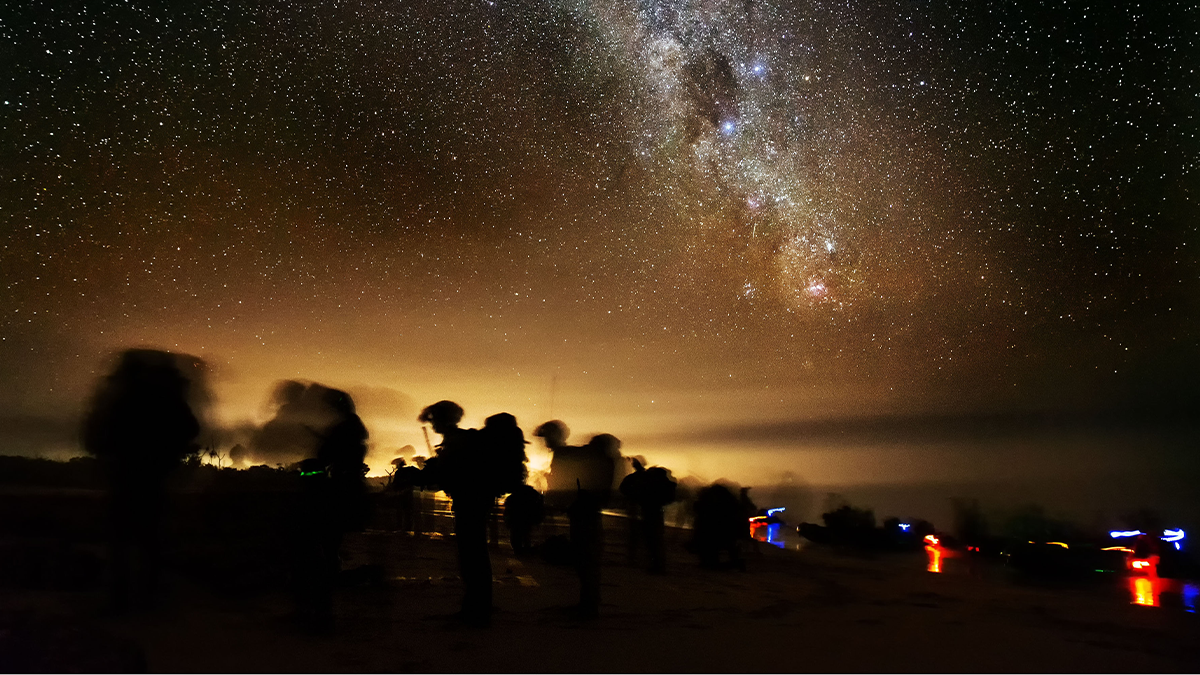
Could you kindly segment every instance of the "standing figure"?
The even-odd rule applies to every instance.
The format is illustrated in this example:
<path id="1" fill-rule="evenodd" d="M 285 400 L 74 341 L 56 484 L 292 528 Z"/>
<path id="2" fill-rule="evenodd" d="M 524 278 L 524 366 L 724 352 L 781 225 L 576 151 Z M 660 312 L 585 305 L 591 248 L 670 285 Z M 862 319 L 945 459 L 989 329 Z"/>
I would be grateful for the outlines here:
<path id="1" fill-rule="evenodd" d="M 582 618 L 593 618 L 599 615 L 600 593 L 600 574 L 604 541 L 601 509 L 609 502 L 621 443 L 616 437 L 609 434 L 599 434 L 591 439 L 587 445 L 579 449 L 577 462 L 576 497 L 569 509 L 571 547 L 580 583 L 580 599 L 578 610 Z"/>
<path id="2" fill-rule="evenodd" d="M 416 501 L 416 490 L 420 480 L 420 469 L 414 466 L 408 466 L 406 460 L 402 457 L 397 457 L 391 461 L 394 468 L 391 481 L 388 487 L 390 492 L 394 494 L 393 500 L 396 506 L 396 529 L 402 534 L 411 533 L 415 534 L 419 533 L 416 515 L 418 505 Z M 411 449 L 412 445 L 406 448 Z"/>
<path id="3" fill-rule="evenodd" d="M 665 543 L 665 507 L 675 501 L 677 484 L 667 469 L 655 466 L 646 470 L 639 497 L 639 506 L 642 518 L 642 528 L 649 558 L 648 570 L 653 574 L 666 574 Z"/>
<path id="4" fill-rule="evenodd" d="M 364 530 L 369 514 L 369 506 L 365 482 L 366 465 L 364 461 L 367 450 L 366 443 L 369 434 L 356 411 L 353 401 L 347 393 L 334 389 L 325 389 L 323 393 L 326 404 L 334 416 L 332 422 L 321 437 L 317 450 L 317 458 L 327 469 L 334 500 L 333 504 L 341 533 Z"/>
<path id="5" fill-rule="evenodd" d="M 363 530 L 367 518 L 368 506 L 364 477 L 367 431 L 356 411 L 351 397 L 344 392 L 312 383 L 306 390 L 321 414 L 316 416 L 323 424 L 310 432 L 317 438 L 315 456 L 304 460 L 300 466 L 301 500 L 297 515 L 296 589 L 299 618 L 304 627 L 320 634 L 333 629 L 333 594 L 341 569 L 341 548 L 346 532 Z"/>
<path id="6" fill-rule="evenodd" d="M 570 432 L 566 424 L 558 420 L 551 420 L 535 428 L 534 435 L 542 438 L 547 448 L 551 453 L 551 464 L 546 478 L 547 484 L 545 499 L 547 508 L 556 513 L 562 513 L 574 501 L 578 474 L 578 457 L 580 449 L 566 444 Z"/>
<path id="7" fill-rule="evenodd" d="M 526 440 L 514 416 L 505 412 L 488 417 L 480 434 L 480 442 L 483 446 L 485 459 L 491 463 L 490 474 L 495 497 L 513 493 L 525 485 L 528 474 L 528 457 L 525 450 Z M 497 509 L 493 508 L 490 524 L 490 541 L 494 546 L 499 546 L 499 514 Z M 508 513 L 506 509 L 504 516 L 508 521 Z"/>
<path id="8" fill-rule="evenodd" d="M 646 473 L 645 467 L 640 458 L 635 457 L 630 460 L 633 471 L 624 477 L 620 483 L 618 489 L 622 497 L 626 511 L 627 535 L 627 555 L 629 564 L 633 565 L 637 563 L 638 551 L 645 537 L 643 515 L 641 511 Z"/>
<path id="9" fill-rule="evenodd" d="M 748 529 L 747 521 L 742 516 L 742 506 L 729 488 L 718 482 L 699 491 L 695 504 L 694 546 L 702 567 L 716 569 L 726 566 L 744 570 L 745 564 L 741 556 L 739 545 Z M 727 563 L 723 565 L 720 560 L 722 552 L 728 555 Z"/>
<path id="10" fill-rule="evenodd" d="M 464 587 L 464 596 L 458 618 L 469 625 L 486 627 L 490 622 L 492 607 L 492 576 L 488 547 L 488 521 L 495 499 L 494 485 L 490 472 L 492 466 L 485 454 L 476 431 L 457 427 L 464 414 L 460 405 L 450 401 L 441 401 L 425 408 L 418 417 L 419 421 L 430 423 L 434 431 L 442 436 L 442 443 L 437 446 L 435 456 L 426 461 L 424 472 L 430 474 L 425 483 L 440 486 L 451 498 L 454 517 L 454 530 L 460 573 Z"/>
<path id="11" fill-rule="evenodd" d="M 189 404 L 193 384 L 189 375 L 199 373 L 203 365 L 200 360 L 157 350 L 131 349 L 122 353 L 115 371 L 98 385 L 82 429 L 84 448 L 102 462 L 109 484 L 110 543 L 112 560 L 111 599 L 114 611 L 126 610 L 134 599 L 152 603 L 157 591 L 159 564 L 159 527 L 165 500 L 165 482 L 169 473 L 193 450 L 200 426 Z M 186 375 L 180 365 L 194 372 Z"/>

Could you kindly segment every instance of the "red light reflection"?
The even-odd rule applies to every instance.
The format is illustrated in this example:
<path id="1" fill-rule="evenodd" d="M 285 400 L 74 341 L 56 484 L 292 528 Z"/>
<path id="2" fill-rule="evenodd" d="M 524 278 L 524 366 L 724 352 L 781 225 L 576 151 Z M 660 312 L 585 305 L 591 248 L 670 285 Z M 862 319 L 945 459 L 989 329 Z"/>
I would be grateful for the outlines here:
<path id="1" fill-rule="evenodd" d="M 934 573 L 941 573 L 943 552 L 940 546 L 934 545 L 926 545 L 925 547 L 928 557 L 927 571 Z"/>
<path id="2" fill-rule="evenodd" d="M 1133 604 L 1152 607 L 1159 607 L 1160 579 L 1154 578 L 1143 576 L 1136 576 L 1129 579 Z"/>

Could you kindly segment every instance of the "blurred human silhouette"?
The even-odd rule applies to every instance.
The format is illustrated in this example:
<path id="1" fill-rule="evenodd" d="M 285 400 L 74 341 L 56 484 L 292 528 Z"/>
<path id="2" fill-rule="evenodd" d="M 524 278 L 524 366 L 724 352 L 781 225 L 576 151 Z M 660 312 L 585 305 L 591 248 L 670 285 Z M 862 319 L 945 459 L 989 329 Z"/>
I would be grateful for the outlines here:
<path id="1" fill-rule="evenodd" d="M 666 468 L 655 466 L 645 470 L 643 479 L 640 484 L 639 503 L 643 524 L 642 530 L 648 553 L 648 570 L 654 574 L 666 574 L 665 541 L 665 507 L 676 500 L 677 483 Z"/>
<path id="2" fill-rule="evenodd" d="M 636 550 L 644 543 L 646 547 L 649 561 L 648 569 L 651 573 L 660 574 L 665 573 L 665 506 L 676 501 L 677 484 L 668 471 L 662 467 L 645 468 L 642 460 L 634 457 L 631 461 L 634 471 L 623 479 L 619 488 L 626 501 L 629 525 L 629 557 L 631 564 L 636 564 Z"/>
<path id="3" fill-rule="evenodd" d="M 319 413 L 312 418 L 324 423 L 324 428 L 309 428 L 317 440 L 315 455 L 300 463 L 301 497 L 297 515 L 296 585 L 299 619 L 305 628 L 324 633 L 333 628 L 333 594 L 341 568 L 340 551 L 345 533 L 363 530 L 367 517 L 368 504 L 364 478 L 367 431 L 356 411 L 351 397 L 345 392 L 311 383 L 305 396 L 321 403 Z"/>
<path id="4" fill-rule="evenodd" d="M 364 462 L 367 449 L 366 442 L 369 434 L 357 413 L 353 401 L 347 393 L 334 389 L 325 389 L 323 393 L 327 404 L 334 415 L 333 422 L 320 437 L 316 458 L 326 466 L 332 490 L 337 519 L 342 532 L 359 531 L 364 529 L 368 516 L 368 505 L 365 481 L 367 467 Z"/>
<path id="5" fill-rule="evenodd" d="M 437 446 L 435 456 L 427 460 L 424 471 L 430 474 L 425 482 L 440 486 L 451 498 L 454 517 L 454 531 L 461 577 L 464 585 L 464 597 L 458 618 L 469 625 L 484 626 L 489 625 L 492 609 L 491 567 L 488 551 L 488 519 L 495 501 L 495 482 L 490 474 L 493 466 L 486 456 L 479 432 L 457 427 L 463 416 L 463 409 L 454 402 L 444 400 L 427 407 L 419 414 L 418 421 L 430 423 L 434 431 L 442 436 L 442 443 Z"/>
<path id="6" fill-rule="evenodd" d="M 746 518 L 742 518 L 742 508 L 738 499 L 727 486 L 715 483 L 700 491 L 695 502 L 695 523 L 693 531 L 693 546 L 702 566 L 711 569 L 730 567 L 745 570 L 745 564 L 741 556 L 739 543 L 747 529 Z M 721 563 L 721 553 L 727 554 L 727 562 Z"/>
<path id="7" fill-rule="evenodd" d="M 296 538 L 293 563 L 295 568 L 294 590 L 296 595 L 297 618 L 302 628 L 319 633 L 329 632 L 333 626 L 333 593 L 340 568 L 339 552 L 342 536 L 333 489 L 324 463 L 319 458 L 308 458 L 299 463 L 301 492 L 296 511 Z"/>
<path id="8" fill-rule="evenodd" d="M 421 470 L 415 466 L 409 466 L 403 457 L 397 457 L 391 462 L 394 468 L 388 488 L 393 495 L 396 508 L 396 528 L 402 533 L 412 532 L 416 535 L 419 531 L 417 524 L 417 490 L 421 480 Z M 406 446 L 405 450 L 413 450 L 412 446 Z"/>
<path id="9" fill-rule="evenodd" d="M 578 450 L 576 462 L 577 476 L 575 500 L 568 509 L 572 553 L 580 582 L 580 601 L 577 609 L 581 617 L 594 618 L 599 614 L 601 563 L 604 542 L 601 510 L 610 499 L 621 442 L 610 434 L 599 434 Z"/>
<path id="10" fill-rule="evenodd" d="M 547 487 L 545 498 L 547 508 L 557 513 L 561 513 L 574 501 L 578 475 L 578 460 L 579 448 L 569 446 L 566 442 L 570 432 L 566 424 L 559 420 L 552 420 L 544 423 L 535 429 L 534 435 L 543 439 L 547 448 L 551 453 L 551 461 L 549 471 L 546 477 Z"/>
<path id="11" fill-rule="evenodd" d="M 637 563 L 638 552 L 643 543 L 644 535 L 644 527 L 641 510 L 641 501 L 640 497 L 643 491 L 642 484 L 645 478 L 645 471 L 644 460 L 639 457 L 631 457 L 630 461 L 632 472 L 626 475 L 619 484 L 618 490 L 621 495 L 626 514 L 627 536 L 627 556 L 629 564 L 633 565 Z"/>
<path id="12" fill-rule="evenodd" d="M 486 446 L 485 457 L 492 465 L 495 491 L 499 495 L 511 493 L 521 486 L 525 485 L 528 474 L 528 457 L 525 450 L 526 440 L 514 416 L 505 412 L 488 417 L 481 432 L 481 442 Z"/>
<path id="13" fill-rule="evenodd" d="M 496 497 L 512 493 L 525 485 L 528 474 L 528 457 L 525 450 L 526 440 L 514 416 L 505 412 L 501 412 L 487 418 L 479 434 L 480 442 L 484 447 L 484 458 L 492 465 L 489 473 L 492 478 L 494 492 Z M 493 545 L 499 546 L 499 509 L 492 508 L 490 539 Z M 504 518 L 508 520 L 508 513 L 505 509 Z M 518 523 L 518 527 L 524 527 L 524 522 Z"/>
<path id="14" fill-rule="evenodd" d="M 165 500 L 165 482 L 168 475 L 187 455 L 199 449 L 194 443 L 201 429 L 189 401 L 204 363 L 197 359 L 157 350 L 131 349 L 122 353 L 114 371 L 98 384 L 82 427 L 84 449 L 99 459 L 106 472 L 109 486 L 111 529 L 111 600 L 114 610 L 127 609 L 133 602 L 153 602 L 157 591 L 159 568 L 159 528 Z"/>

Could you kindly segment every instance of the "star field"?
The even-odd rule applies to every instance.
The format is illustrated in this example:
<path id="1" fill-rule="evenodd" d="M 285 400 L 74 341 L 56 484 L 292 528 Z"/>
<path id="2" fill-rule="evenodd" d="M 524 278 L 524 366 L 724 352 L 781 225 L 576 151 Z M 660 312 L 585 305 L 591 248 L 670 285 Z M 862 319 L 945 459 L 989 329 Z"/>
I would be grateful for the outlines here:
<path id="1" fill-rule="evenodd" d="M 764 2 L 759 0 L 501 0 L 203 3 L 182 7 L 122 2 L 24 3 L 1 12 L 0 167 L 0 378 L 11 415 L 78 406 L 112 349 L 142 343 L 192 352 L 217 364 L 225 418 L 250 416 L 280 376 L 354 382 L 544 415 L 550 378 L 563 381 L 557 415 L 594 415 L 598 424 L 687 425 L 707 418 L 788 419 L 904 411 L 1121 407 L 1148 391 L 1168 392 L 1196 369 L 1197 205 L 1200 11 L 1185 3 Z"/>

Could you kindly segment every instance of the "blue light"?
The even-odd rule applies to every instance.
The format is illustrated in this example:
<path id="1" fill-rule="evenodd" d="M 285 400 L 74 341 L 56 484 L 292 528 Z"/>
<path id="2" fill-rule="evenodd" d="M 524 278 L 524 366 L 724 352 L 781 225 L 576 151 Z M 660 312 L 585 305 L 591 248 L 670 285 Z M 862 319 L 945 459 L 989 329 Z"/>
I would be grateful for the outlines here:
<path id="1" fill-rule="evenodd" d="M 1164 530 L 1163 535 L 1161 538 L 1164 541 L 1173 542 L 1177 542 L 1185 538 L 1185 532 L 1181 529 L 1171 530 Z"/>
<path id="2" fill-rule="evenodd" d="M 734 121 L 727 120 L 721 123 L 720 128 L 721 132 L 725 135 L 731 135 L 736 129 L 736 125 Z"/>
<path id="3" fill-rule="evenodd" d="M 770 516 L 775 514 L 776 513 L 781 512 L 786 510 L 785 507 L 778 507 L 780 508 L 768 509 L 767 511 L 767 515 Z"/>
<path id="4" fill-rule="evenodd" d="M 1113 538 L 1121 538 L 1139 536 L 1145 534 L 1139 530 L 1132 530 L 1130 531 L 1110 531 L 1109 535 Z"/>
<path id="5" fill-rule="evenodd" d="M 898 526 L 901 530 L 906 532 L 911 528 L 911 524 L 907 523 L 900 523 Z"/>
<path id="6" fill-rule="evenodd" d="M 785 548 L 786 546 L 785 542 L 779 538 L 779 529 L 780 527 L 778 523 L 768 525 L 767 543 L 769 543 L 780 548 Z"/>

